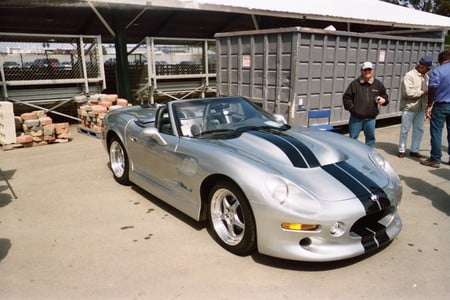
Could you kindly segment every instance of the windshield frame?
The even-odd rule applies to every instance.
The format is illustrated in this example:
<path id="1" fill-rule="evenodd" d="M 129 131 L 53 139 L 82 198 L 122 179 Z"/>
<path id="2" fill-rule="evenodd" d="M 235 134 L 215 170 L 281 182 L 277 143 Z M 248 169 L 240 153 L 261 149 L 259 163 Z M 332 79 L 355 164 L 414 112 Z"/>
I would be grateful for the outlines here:
<path id="1" fill-rule="evenodd" d="M 172 117 L 179 137 L 200 138 L 217 138 L 234 137 L 239 135 L 243 132 L 257 128 L 266 128 L 275 129 L 283 131 L 289 129 L 289 125 L 280 122 L 277 118 L 254 103 L 243 97 L 216 97 L 210 98 L 172 101 L 168 103 L 170 113 Z"/>

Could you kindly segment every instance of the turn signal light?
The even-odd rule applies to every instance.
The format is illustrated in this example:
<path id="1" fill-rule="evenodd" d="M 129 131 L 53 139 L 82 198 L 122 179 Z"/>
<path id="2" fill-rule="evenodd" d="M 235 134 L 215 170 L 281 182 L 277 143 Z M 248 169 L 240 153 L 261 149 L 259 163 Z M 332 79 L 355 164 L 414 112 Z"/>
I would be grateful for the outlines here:
<path id="1" fill-rule="evenodd" d="M 318 229 L 319 229 L 320 226 L 316 224 L 308 224 L 294 223 L 284 222 L 280 225 L 283 229 L 292 230 L 314 231 Z"/>

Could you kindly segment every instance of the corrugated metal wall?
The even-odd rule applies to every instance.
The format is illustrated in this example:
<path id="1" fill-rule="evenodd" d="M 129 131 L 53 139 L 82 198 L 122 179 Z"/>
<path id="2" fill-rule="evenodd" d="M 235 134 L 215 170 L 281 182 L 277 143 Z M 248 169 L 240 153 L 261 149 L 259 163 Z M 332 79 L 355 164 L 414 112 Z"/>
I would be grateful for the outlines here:
<path id="1" fill-rule="evenodd" d="M 349 83 L 359 75 L 360 64 L 366 60 L 375 63 L 375 76 L 385 84 L 391 100 L 390 106 L 382 107 L 379 118 L 385 118 L 399 115 L 400 80 L 404 73 L 413 68 L 422 55 L 431 55 L 435 60 L 443 47 L 444 39 L 389 36 L 377 34 L 362 34 L 295 27 L 281 29 L 216 34 L 217 46 L 217 94 L 222 95 L 241 95 L 247 97 L 260 104 L 270 112 L 284 114 L 291 125 L 306 125 L 306 111 L 311 109 L 332 108 L 332 124 L 337 125 L 346 124 L 349 116 L 348 112 L 344 110 L 342 103 L 342 95 Z"/>

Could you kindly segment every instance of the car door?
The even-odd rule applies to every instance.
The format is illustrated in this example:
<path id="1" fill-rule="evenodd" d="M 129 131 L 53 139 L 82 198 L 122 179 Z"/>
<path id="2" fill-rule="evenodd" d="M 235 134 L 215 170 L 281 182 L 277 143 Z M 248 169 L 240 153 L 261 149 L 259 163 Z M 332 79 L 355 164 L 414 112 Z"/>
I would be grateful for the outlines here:
<path id="1" fill-rule="evenodd" d="M 180 189 L 184 189 L 180 183 L 179 174 L 177 169 L 180 159 L 177 153 L 177 148 L 180 138 L 174 133 L 172 121 L 169 117 L 168 112 L 165 112 L 158 118 L 166 120 L 157 125 L 159 128 L 159 134 L 166 144 L 162 146 L 156 139 L 142 134 L 142 129 L 139 131 L 130 130 L 130 132 L 136 132 L 133 136 L 129 138 L 130 142 L 129 148 L 130 156 L 133 161 L 133 170 L 139 178 L 139 184 L 150 191 L 154 194 L 164 199 L 169 198 L 175 199 L 179 197 Z"/>

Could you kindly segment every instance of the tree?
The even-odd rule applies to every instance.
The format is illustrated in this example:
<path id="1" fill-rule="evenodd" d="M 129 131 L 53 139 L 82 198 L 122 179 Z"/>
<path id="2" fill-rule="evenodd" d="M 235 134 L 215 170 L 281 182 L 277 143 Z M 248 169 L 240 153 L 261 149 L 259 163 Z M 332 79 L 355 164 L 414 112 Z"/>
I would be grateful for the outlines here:
<path id="1" fill-rule="evenodd" d="M 435 13 L 441 15 L 445 16 L 450 17 L 450 1 L 446 0 L 435 0 L 436 6 Z"/>
<path id="2" fill-rule="evenodd" d="M 383 0 L 383 1 L 399 5 L 406 7 L 410 7 L 419 10 L 445 16 L 450 17 L 450 1 L 446 0 Z"/>

